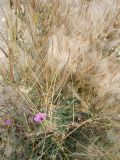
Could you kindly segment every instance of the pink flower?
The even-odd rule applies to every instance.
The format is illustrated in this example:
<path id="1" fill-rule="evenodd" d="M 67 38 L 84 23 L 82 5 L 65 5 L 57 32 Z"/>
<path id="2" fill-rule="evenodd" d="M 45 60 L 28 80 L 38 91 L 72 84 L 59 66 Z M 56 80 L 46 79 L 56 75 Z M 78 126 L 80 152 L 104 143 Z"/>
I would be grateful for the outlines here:
<path id="1" fill-rule="evenodd" d="M 46 113 L 42 113 L 41 112 L 37 113 L 34 117 L 34 121 L 40 123 L 46 119 Z"/>

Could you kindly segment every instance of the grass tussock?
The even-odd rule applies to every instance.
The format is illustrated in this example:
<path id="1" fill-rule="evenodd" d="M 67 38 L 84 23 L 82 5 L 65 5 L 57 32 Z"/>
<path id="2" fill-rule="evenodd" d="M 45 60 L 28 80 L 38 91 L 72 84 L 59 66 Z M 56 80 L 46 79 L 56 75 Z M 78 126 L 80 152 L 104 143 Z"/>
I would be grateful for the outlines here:
<path id="1" fill-rule="evenodd" d="M 79 24 L 76 21 L 77 12 L 74 13 L 74 3 L 67 6 L 67 1 L 50 0 L 45 2 L 34 0 L 10 0 L 9 13 L 4 13 L 6 20 L 8 31 L 8 36 L 7 41 L 4 37 L 8 50 L 6 54 L 6 60 L 0 69 L 0 81 L 1 85 L 0 92 L 0 156 L 1 160 L 75 160 L 119 160 L 120 156 L 119 149 L 120 146 L 114 140 L 117 132 L 119 132 L 119 95 L 116 89 L 120 81 L 118 73 L 119 67 L 119 62 L 117 62 L 115 53 L 118 43 L 117 36 L 113 26 L 106 31 L 110 23 L 116 24 L 116 31 L 119 30 L 119 21 L 113 22 L 113 13 L 116 18 L 119 14 L 118 10 L 109 13 L 106 24 L 101 26 L 96 26 L 96 31 L 91 31 L 95 27 L 90 24 L 91 28 L 87 33 L 85 29 L 86 25 L 80 28 L 83 34 L 77 37 Z M 38 113 L 45 113 L 46 117 L 39 120 L 35 122 L 35 117 Z M 88 1 L 81 1 L 81 8 L 84 3 L 86 9 Z M 78 59 L 79 56 L 79 61 L 73 63 L 74 57 Z M 105 37 L 106 34 L 107 40 L 102 44 Z M 116 7 L 117 0 L 113 3 Z M 80 17 L 83 21 L 84 14 Z M 78 49 L 80 49 L 82 54 L 79 54 Z M 71 22 L 71 14 L 74 15 Z M 96 18 L 99 20 L 99 13 Z M 80 10 L 84 11 L 84 7 Z M 112 78 L 113 81 L 108 81 Z M 59 47 L 57 43 L 58 39 Z"/>

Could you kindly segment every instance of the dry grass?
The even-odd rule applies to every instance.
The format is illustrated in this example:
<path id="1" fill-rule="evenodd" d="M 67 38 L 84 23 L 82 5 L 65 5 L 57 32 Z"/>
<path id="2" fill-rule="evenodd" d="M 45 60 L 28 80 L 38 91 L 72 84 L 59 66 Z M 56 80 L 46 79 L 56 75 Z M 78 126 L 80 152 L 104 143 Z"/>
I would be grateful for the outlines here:
<path id="1" fill-rule="evenodd" d="M 118 143 L 114 143 L 115 133 L 112 138 L 110 133 L 114 133 L 119 131 L 118 110 L 119 112 L 119 89 L 115 90 L 119 85 L 119 65 L 116 61 L 114 50 L 119 45 L 116 35 L 119 28 L 119 21 L 112 22 L 114 15 L 116 18 L 119 14 L 119 10 L 112 11 L 108 9 L 108 18 L 108 22 L 104 23 L 100 21 L 100 24 L 96 26 L 96 29 L 93 33 L 94 24 L 87 33 L 84 27 L 80 27 L 81 24 L 76 24 L 76 18 L 77 14 L 73 13 L 74 9 L 74 5 L 67 6 L 67 1 L 50 0 L 44 3 L 31 0 L 27 1 L 15 0 L 11 4 L 12 10 L 5 14 L 8 30 L 8 38 L 6 41 L 8 48 L 7 61 L 0 70 L 0 75 L 2 76 L 4 85 L 1 87 L 0 104 L 4 92 L 4 114 L 0 112 L 1 118 L 1 137 L 0 142 L 1 144 L 0 159 L 21 160 L 45 160 L 66 160 L 70 159 L 83 160 L 116 160 L 120 158 Z M 33 120 L 34 115 L 39 112 L 43 112 L 47 113 L 47 118 L 42 124 L 36 124 Z M 8 126 L 3 122 L 5 118 L 12 119 L 12 124 Z M 77 35 L 79 31 L 77 27 L 82 30 L 83 35 Z M 104 36 L 109 37 L 102 45 Z M 81 1 L 81 8 L 84 2 L 87 6 L 87 1 Z M 112 6 L 116 5 L 119 1 L 115 0 L 114 5 L 108 4 Z M 110 22 L 111 26 L 106 32 L 104 30 L 108 28 Z M 70 14 L 73 14 L 73 20 L 71 21 Z M 82 54 L 77 51 L 81 47 Z M 96 14 L 101 20 L 100 14 Z M 116 25 L 116 31 L 112 24 Z M 3 105 L 0 109 L 3 112 Z M 87 36 L 87 40 L 83 41 Z M 73 62 L 77 58 L 78 61 Z M 84 20 L 84 13 L 82 18 Z M 76 40 L 76 35 L 78 39 L 80 40 Z M 70 51 L 68 56 L 68 49 Z M 75 53 L 74 56 L 70 54 Z M 104 3 L 108 3 L 108 0 Z M 112 49 L 108 47 L 110 45 Z M 63 4 L 66 3 L 65 7 Z M 88 16 L 88 21 L 90 20 Z"/>

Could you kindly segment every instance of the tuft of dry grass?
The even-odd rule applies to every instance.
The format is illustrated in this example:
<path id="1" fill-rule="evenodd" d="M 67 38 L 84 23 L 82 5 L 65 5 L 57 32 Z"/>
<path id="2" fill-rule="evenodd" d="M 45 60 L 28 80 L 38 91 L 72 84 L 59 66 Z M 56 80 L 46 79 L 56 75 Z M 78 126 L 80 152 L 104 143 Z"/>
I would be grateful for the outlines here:
<path id="1" fill-rule="evenodd" d="M 14 160 L 41 160 L 75 160 L 116 160 L 120 158 L 119 145 L 116 141 L 115 133 L 119 132 L 119 101 L 119 88 L 117 88 L 119 84 L 119 64 L 116 59 L 115 50 L 118 46 L 118 41 L 117 36 L 119 28 L 119 1 L 102 0 L 97 4 L 98 0 L 88 1 L 78 1 L 81 4 L 77 5 L 77 1 L 73 1 L 66 0 L 62 1 L 56 0 L 41 1 L 33 0 L 10 0 L 11 9 L 8 10 L 8 13 L 4 13 L 7 22 L 8 36 L 7 40 L 3 37 L 8 47 L 7 60 L 0 70 L 0 74 L 2 78 L 0 93 L 0 119 L 1 123 L 0 130 L 0 158 Z M 43 112 L 47 114 L 47 119 L 41 123 L 36 123 L 33 119 L 37 112 Z M 9 119 L 13 122 L 9 125 L 5 124 L 5 119 Z M 81 6 L 81 14 L 80 11 Z"/>

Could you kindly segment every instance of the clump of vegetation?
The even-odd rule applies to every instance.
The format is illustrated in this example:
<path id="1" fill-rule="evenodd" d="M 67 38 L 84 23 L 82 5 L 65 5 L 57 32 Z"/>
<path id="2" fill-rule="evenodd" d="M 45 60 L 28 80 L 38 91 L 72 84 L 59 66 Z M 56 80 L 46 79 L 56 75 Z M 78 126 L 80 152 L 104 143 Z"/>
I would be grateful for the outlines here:
<path id="1" fill-rule="evenodd" d="M 101 110 L 97 110 L 94 106 L 93 100 L 96 95 L 95 89 L 91 87 L 88 80 L 85 79 L 83 74 L 76 78 L 69 72 L 64 72 L 60 73 L 56 71 L 51 71 L 46 61 L 47 48 L 48 43 L 47 41 L 48 37 L 51 33 L 51 24 L 56 22 L 61 23 L 59 15 L 55 15 L 59 5 L 58 1 L 51 1 L 46 4 L 40 4 L 36 1 L 31 0 L 27 1 L 16 0 L 10 3 L 12 8 L 9 12 L 9 15 L 5 15 L 8 28 L 8 37 L 7 44 L 8 48 L 7 59 L 8 65 L 4 66 L 0 73 L 6 88 L 5 92 L 9 93 L 6 87 L 10 86 L 10 94 L 15 93 L 7 100 L 11 108 L 7 109 L 7 103 L 4 113 L 0 115 L 1 126 L 0 127 L 0 158 L 4 160 L 28 160 L 86 160 L 116 160 L 120 158 L 109 151 L 114 142 L 108 134 L 108 132 L 111 128 L 120 125 Z M 17 105 L 13 104 L 14 101 Z"/>

